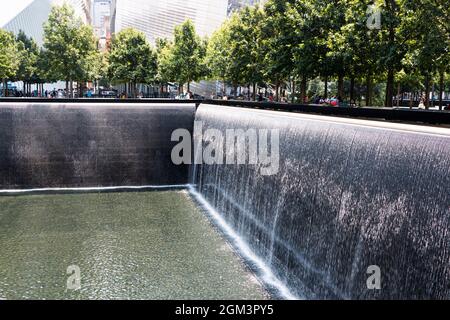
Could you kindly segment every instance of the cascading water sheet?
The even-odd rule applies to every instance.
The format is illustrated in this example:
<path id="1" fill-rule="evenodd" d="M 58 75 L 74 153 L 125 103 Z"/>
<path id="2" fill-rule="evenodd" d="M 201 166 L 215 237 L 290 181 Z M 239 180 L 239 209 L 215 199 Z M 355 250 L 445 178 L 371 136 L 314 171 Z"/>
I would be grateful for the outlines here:
<path id="1" fill-rule="evenodd" d="M 229 151 L 222 143 L 224 162 L 219 164 L 198 164 L 193 167 L 193 181 L 198 191 L 225 220 L 249 247 L 296 296 L 319 299 L 349 298 L 354 299 L 446 299 L 450 298 L 450 168 L 450 129 L 285 113 L 219 106 L 201 105 L 196 114 L 196 126 L 201 127 L 202 149 L 197 150 L 196 159 L 211 143 L 207 131 L 226 134 L 227 130 L 276 130 L 279 135 L 279 156 L 278 171 L 273 174 L 262 174 L 261 164 L 231 164 L 224 161 Z M 381 276 L 381 290 L 368 288 L 368 280 L 374 267 L 379 269 Z M 272 139 L 266 139 L 270 150 L 275 150 Z M 243 148 L 251 153 L 249 144 Z"/>

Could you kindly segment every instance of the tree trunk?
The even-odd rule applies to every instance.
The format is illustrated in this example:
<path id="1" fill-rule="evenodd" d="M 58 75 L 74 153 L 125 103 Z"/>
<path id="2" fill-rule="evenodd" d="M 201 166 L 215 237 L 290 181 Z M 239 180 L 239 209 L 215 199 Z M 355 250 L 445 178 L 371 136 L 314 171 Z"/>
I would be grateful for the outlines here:
<path id="1" fill-rule="evenodd" d="M 187 84 L 187 92 L 190 92 L 190 81 L 188 81 Z"/>
<path id="2" fill-rule="evenodd" d="M 402 88 L 400 88 L 400 105 L 403 106 L 404 100 L 404 93 Z"/>
<path id="3" fill-rule="evenodd" d="M 350 80 L 350 102 L 352 102 L 355 98 L 354 94 L 355 84 L 355 78 L 353 75 Z"/>
<path id="4" fill-rule="evenodd" d="M 279 100 L 279 83 L 277 80 L 276 84 L 275 101 L 278 102 Z"/>
<path id="5" fill-rule="evenodd" d="M 391 108 L 393 107 L 393 103 L 394 83 L 394 72 L 393 68 L 389 68 L 388 72 L 386 88 L 385 105 L 387 108 Z"/>
<path id="6" fill-rule="evenodd" d="M 394 67 L 391 61 L 389 61 L 388 66 L 388 71 L 386 87 L 385 106 L 389 108 L 393 107 L 394 83 L 394 74 L 395 72 Z M 389 47 L 393 47 L 395 44 L 395 30 L 393 22 L 388 22 L 388 27 Z M 395 0 L 385 0 L 387 9 L 391 14 L 397 18 L 397 6 Z"/>
<path id="7" fill-rule="evenodd" d="M 301 83 L 301 89 L 300 87 L 301 95 L 301 103 L 305 103 L 307 86 L 307 80 L 306 76 L 302 76 Z"/>
<path id="8" fill-rule="evenodd" d="M 433 107 L 434 107 L 434 100 L 435 88 L 435 84 L 433 79 L 431 82 L 431 95 L 430 106 Z"/>
<path id="9" fill-rule="evenodd" d="M 442 111 L 443 107 L 443 101 L 444 83 L 444 72 L 442 71 L 440 72 L 439 89 L 439 110 Z"/>
<path id="10" fill-rule="evenodd" d="M 428 72 L 427 73 L 425 77 L 425 105 L 426 109 L 429 109 L 429 102 L 430 82 L 430 78 Z"/>
<path id="11" fill-rule="evenodd" d="M 324 99 L 327 99 L 328 97 L 328 76 L 325 76 L 324 82 L 325 86 L 324 91 Z"/>
<path id="12" fill-rule="evenodd" d="M 256 83 L 253 83 L 253 101 L 254 101 L 258 100 L 256 98 Z"/>
<path id="13" fill-rule="evenodd" d="M 248 84 L 247 87 L 248 92 L 247 93 L 247 98 L 250 102 L 251 98 L 250 85 L 251 84 Z"/>
<path id="14" fill-rule="evenodd" d="M 6 97 L 8 96 L 7 79 L 3 79 L 3 96 Z"/>
<path id="15" fill-rule="evenodd" d="M 344 98 L 344 76 L 341 74 L 339 74 L 338 77 L 338 98 L 342 101 Z"/>
<path id="16" fill-rule="evenodd" d="M 370 73 L 369 72 L 366 76 L 366 106 L 371 106 L 372 102 L 372 77 Z"/>
<path id="17" fill-rule="evenodd" d="M 291 103 L 295 103 L 296 87 L 296 83 L 295 78 L 293 78 L 292 83 L 292 88 L 291 88 L 292 90 Z"/>

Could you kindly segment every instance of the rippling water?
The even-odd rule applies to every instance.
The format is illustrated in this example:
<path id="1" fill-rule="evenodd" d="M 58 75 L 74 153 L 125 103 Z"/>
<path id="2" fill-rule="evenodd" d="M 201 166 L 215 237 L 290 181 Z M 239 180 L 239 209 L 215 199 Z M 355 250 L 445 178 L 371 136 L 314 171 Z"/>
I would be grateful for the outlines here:
<path id="1" fill-rule="evenodd" d="M 146 192 L 4 196 L 0 198 L 0 298 L 5 299 L 263 299 L 268 297 L 265 291 L 195 205 L 185 191 Z M 80 267 L 81 290 L 67 290 L 67 269 L 71 264 Z"/>

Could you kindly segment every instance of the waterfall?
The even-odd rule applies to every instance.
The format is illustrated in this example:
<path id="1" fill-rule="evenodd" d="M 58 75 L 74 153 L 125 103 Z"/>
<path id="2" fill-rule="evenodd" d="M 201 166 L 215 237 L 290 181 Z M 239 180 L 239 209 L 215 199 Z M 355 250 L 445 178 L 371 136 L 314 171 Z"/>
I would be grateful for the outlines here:
<path id="1" fill-rule="evenodd" d="M 194 165 L 191 174 L 196 190 L 234 231 L 248 247 L 295 296 L 316 299 L 450 299 L 450 148 L 450 129 L 360 120 L 206 105 L 201 105 L 197 111 L 195 120 L 201 123 L 203 132 L 213 129 L 224 134 L 230 129 L 255 130 L 279 130 L 279 170 L 273 175 L 263 175 L 260 163 L 252 164 L 206 163 Z M 379 266 L 381 289 L 369 289 L 367 283 L 370 276 L 370 266 Z M 202 144 L 205 148 L 210 144 L 205 133 Z M 230 151 L 222 144 L 220 150 L 226 156 Z M 273 141 L 267 143 L 274 150 Z M 248 145 L 243 148 L 248 151 L 252 146 Z"/>

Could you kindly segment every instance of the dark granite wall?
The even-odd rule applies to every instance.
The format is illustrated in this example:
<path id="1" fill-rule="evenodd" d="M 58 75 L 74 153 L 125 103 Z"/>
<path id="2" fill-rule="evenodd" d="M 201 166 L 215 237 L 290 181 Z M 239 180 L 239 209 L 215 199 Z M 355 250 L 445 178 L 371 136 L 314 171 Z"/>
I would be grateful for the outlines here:
<path id="1" fill-rule="evenodd" d="M 0 189 L 47 187 L 77 187 L 184 184 L 188 182 L 188 174 L 189 166 L 173 166 L 170 156 L 172 147 L 177 143 L 171 141 L 171 135 L 174 129 L 183 128 L 192 131 L 195 108 L 195 104 L 79 104 L 53 104 L 0 103 Z"/>

